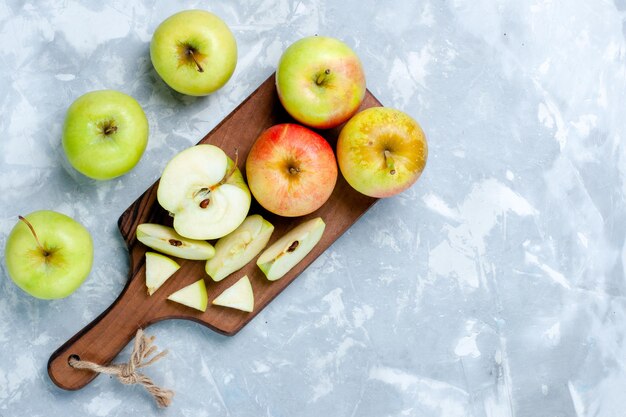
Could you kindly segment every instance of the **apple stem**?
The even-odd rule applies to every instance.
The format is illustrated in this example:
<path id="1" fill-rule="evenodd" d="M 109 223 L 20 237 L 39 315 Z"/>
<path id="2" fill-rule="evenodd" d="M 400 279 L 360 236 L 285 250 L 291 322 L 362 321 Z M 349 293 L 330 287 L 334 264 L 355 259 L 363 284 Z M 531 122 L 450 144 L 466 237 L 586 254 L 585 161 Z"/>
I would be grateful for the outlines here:
<path id="1" fill-rule="evenodd" d="M 391 170 L 388 172 L 392 175 L 396 175 L 396 171 L 394 167 L 394 162 L 390 151 L 386 149 L 384 151 L 384 155 L 387 168 Z"/>
<path id="2" fill-rule="evenodd" d="M 116 132 L 117 130 L 117 126 L 107 126 L 104 131 L 105 136 L 106 135 L 109 135 Z"/>
<path id="3" fill-rule="evenodd" d="M 318 75 L 316 79 L 316 83 L 317 85 L 321 85 L 325 80 L 328 75 L 329 75 L 331 71 L 330 69 L 326 69 L 326 70 Z"/>
<path id="4" fill-rule="evenodd" d="M 44 248 L 39 239 L 32 225 L 27 219 L 20 215 L 19 214 L 18 218 L 27 225 L 35 239 L 37 243 L 37 244 L 42 251 L 45 257 L 47 257 L 50 253 L 45 249 Z"/>
<path id="5" fill-rule="evenodd" d="M 200 64 L 195 57 L 193 49 L 188 49 L 187 52 L 188 55 L 191 56 L 191 57 L 195 64 L 198 72 L 204 72 L 204 70 Z"/>
<path id="6" fill-rule="evenodd" d="M 230 171 L 226 173 L 221 181 L 216 185 L 210 188 L 213 190 L 218 186 L 225 184 L 228 180 L 233 174 L 236 170 L 238 166 L 238 150 L 239 149 L 235 148 L 235 159 L 232 167 Z"/>

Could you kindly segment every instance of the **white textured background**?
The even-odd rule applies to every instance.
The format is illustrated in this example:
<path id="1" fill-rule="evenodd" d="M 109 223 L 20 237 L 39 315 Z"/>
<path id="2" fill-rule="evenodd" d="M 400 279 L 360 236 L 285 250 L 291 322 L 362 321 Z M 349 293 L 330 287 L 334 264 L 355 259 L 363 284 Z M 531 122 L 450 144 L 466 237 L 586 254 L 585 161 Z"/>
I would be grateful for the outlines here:
<path id="1" fill-rule="evenodd" d="M 188 2 L 91 2 L 2 0 L 0 10 L 0 247 L 20 214 L 49 208 L 71 215 L 88 227 L 96 241 L 95 267 L 85 284 L 70 298 L 49 302 L 27 297 L 9 281 L 3 264 L 0 279 L 0 416 L 117 416 L 152 415 L 156 408 L 141 388 L 125 387 L 104 376 L 79 392 L 63 392 L 49 381 L 45 368 L 50 353 L 107 307 L 121 291 L 127 275 L 127 254 L 115 224 L 120 213 L 156 179 L 168 158 L 199 140 L 274 70 L 281 52 L 298 38 L 315 33 L 340 37 L 354 48 L 364 63 L 369 88 L 385 105 L 400 108 L 420 121 L 429 138 L 430 158 L 422 179 L 404 194 L 379 203 L 237 336 L 228 339 L 190 322 L 163 322 L 148 329 L 171 354 L 147 371 L 158 382 L 177 391 L 173 406 L 158 415 L 185 416 L 268 416 L 623 417 L 626 409 L 626 248 L 626 44 L 626 0 L 423 0 L 338 2 L 285 0 Z M 59 141 L 65 110 L 78 95 L 104 87 L 134 95 L 148 114 L 151 132 L 147 152 L 132 173 L 110 182 L 94 182 L 68 170 Z M 165 18 L 185 6 L 215 11 L 233 30 L 239 44 L 239 62 L 232 80 L 218 93 L 202 100 L 178 95 L 164 85 L 152 68 L 147 50 L 153 29 Z"/>

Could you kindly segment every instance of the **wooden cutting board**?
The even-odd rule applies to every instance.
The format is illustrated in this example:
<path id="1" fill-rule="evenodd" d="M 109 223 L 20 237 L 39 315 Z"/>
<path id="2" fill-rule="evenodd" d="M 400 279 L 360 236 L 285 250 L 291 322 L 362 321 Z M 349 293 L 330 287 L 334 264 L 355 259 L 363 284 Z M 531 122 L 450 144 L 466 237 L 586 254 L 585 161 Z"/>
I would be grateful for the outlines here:
<path id="1" fill-rule="evenodd" d="M 96 374 L 90 371 L 73 369 L 68 363 L 69 356 L 75 355 L 83 360 L 108 365 L 129 342 L 138 330 L 158 321 L 169 319 L 182 319 L 193 320 L 225 335 L 233 335 L 251 320 L 378 200 L 356 193 L 340 174 L 333 194 L 323 206 L 312 214 L 298 218 L 284 218 L 267 212 L 253 200 L 250 214 L 259 213 L 276 227 L 269 243 L 270 244 L 296 225 L 308 219 L 320 216 L 327 223 L 323 238 L 308 256 L 279 281 L 269 282 L 256 265 L 256 258 L 243 268 L 220 282 L 215 282 L 206 275 L 203 262 L 174 258 L 182 267 L 154 294 L 148 297 L 145 284 L 145 252 L 149 249 L 135 239 L 135 230 L 139 224 L 149 222 L 171 226 L 172 219 L 156 200 L 158 181 L 146 191 L 119 217 L 118 226 L 129 250 L 131 270 L 126 286 L 110 307 L 53 353 L 48 363 L 48 372 L 53 382 L 63 389 L 72 390 L 80 389 L 94 379 Z M 261 132 L 275 124 L 294 121 L 279 103 L 273 74 L 218 125 L 199 142 L 217 145 L 233 158 L 236 148 L 239 154 L 239 167 L 245 175 L 245 160 L 252 145 Z M 255 298 L 254 312 L 250 313 L 211 305 L 211 301 L 244 275 L 249 275 Z M 204 277 L 209 298 L 209 306 L 204 313 L 167 300 L 169 294 Z M 341 127 L 318 132 L 334 147 Z M 382 105 L 368 90 L 361 109 Z"/>

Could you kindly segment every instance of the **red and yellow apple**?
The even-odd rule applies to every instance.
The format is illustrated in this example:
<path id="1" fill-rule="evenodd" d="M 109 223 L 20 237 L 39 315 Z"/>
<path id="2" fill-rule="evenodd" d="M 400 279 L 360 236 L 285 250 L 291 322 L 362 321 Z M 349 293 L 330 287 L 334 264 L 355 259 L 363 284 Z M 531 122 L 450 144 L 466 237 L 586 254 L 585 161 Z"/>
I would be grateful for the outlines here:
<path id="1" fill-rule="evenodd" d="M 426 138 L 419 124 L 407 114 L 396 109 L 381 107 L 372 107 L 356 114 L 341 130 L 337 144 L 337 158 L 341 172 L 348 183 L 356 190 L 366 195 L 379 198 L 390 197 L 403 191 L 412 185 L 419 178 L 426 164 L 428 149 Z"/>
<path id="2" fill-rule="evenodd" d="M 359 58 L 349 46 L 334 37 L 312 36 L 301 39 L 287 48 L 280 59 L 276 73 L 276 85 L 280 101 L 291 116 L 298 121 L 311 127 L 323 129 L 335 127 L 344 122 L 356 113 L 365 95 L 365 76 Z"/>
<path id="3" fill-rule="evenodd" d="M 337 164 L 332 148 L 324 138 L 307 128 L 296 124 L 279 124 L 269 128 L 259 136 L 249 152 L 246 163 L 246 174 L 250 190 L 258 202 L 268 211 L 282 216 L 293 217 L 309 214 L 323 205 L 331 195 L 337 180 Z"/>

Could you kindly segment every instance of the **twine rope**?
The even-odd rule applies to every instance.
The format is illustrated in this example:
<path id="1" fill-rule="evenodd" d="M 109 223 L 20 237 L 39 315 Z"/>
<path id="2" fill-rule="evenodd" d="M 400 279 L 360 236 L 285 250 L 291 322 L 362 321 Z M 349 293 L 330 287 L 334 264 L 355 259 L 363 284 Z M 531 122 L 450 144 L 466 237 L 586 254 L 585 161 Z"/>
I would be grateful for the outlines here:
<path id="1" fill-rule="evenodd" d="M 94 372 L 116 376 L 119 381 L 124 384 L 140 384 L 152 395 L 158 406 L 162 408 L 170 405 L 174 394 L 172 390 L 162 388 L 158 386 L 147 376 L 137 371 L 138 369 L 146 367 L 163 358 L 169 352 L 166 350 L 157 353 L 157 347 L 153 344 L 155 337 L 153 336 L 148 337 L 144 334 L 142 329 L 138 329 L 134 341 L 134 346 L 129 359 L 128 363 L 113 364 L 104 366 L 91 362 L 74 358 L 70 358 L 69 363 L 73 368 L 90 370 Z"/>

